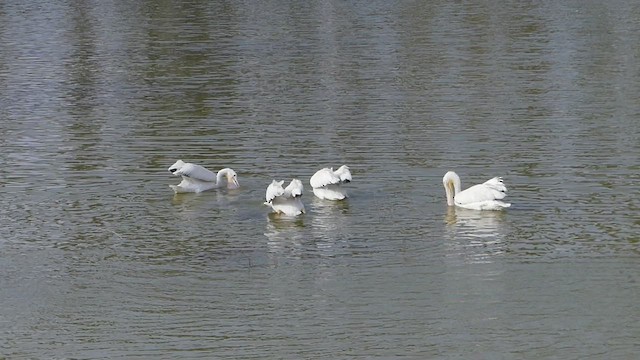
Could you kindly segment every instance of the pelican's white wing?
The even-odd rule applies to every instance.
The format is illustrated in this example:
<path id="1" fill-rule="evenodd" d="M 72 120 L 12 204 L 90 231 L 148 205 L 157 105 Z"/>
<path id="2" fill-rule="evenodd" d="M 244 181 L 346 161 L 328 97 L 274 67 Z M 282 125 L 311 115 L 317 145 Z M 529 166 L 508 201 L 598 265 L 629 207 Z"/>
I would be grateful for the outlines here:
<path id="1" fill-rule="evenodd" d="M 341 182 L 348 182 L 352 181 L 352 175 L 351 175 L 349 167 L 345 165 L 343 165 L 335 171 L 334 174 L 339 177 Z"/>
<path id="2" fill-rule="evenodd" d="M 180 175 L 194 179 L 207 182 L 216 182 L 216 174 L 205 168 L 199 165 L 194 164 L 190 163 L 184 163 L 180 168 L 172 173 L 175 175 Z"/>
<path id="3" fill-rule="evenodd" d="M 286 196 L 295 197 L 301 196 L 303 192 L 303 185 L 301 181 L 297 179 L 293 179 L 290 183 L 284 190 Z"/>
<path id="4" fill-rule="evenodd" d="M 265 204 L 271 207 L 275 213 L 283 214 L 289 216 L 296 216 L 305 212 L 305 209 L 300 197 L 302 195 L 303 187 L 301 182 L 294 178 L 287 187 L 283 189 L 282 186 L 285 181 L 280 181 L 278 182 L 274 180 L 268 187 L 266 193 L 266 200 Z"/>
<path id="5" fill-rule="evenodd" d="M 310 180 L 310 185 L 314 188 L 318 188 L 323 187 L 328 185 L 337 184 L 341 182 L 340 177 L 333 172 L 331 168 L 323 168 L 315 173 Z"/>
<path id="6" fill-rule="evenodd" d="M 285 181 L 277 181 L 273 180 L 271 184 L 267 187 L 266 194 L 265 198 L 267 203 L 271 202 L 274 199 L 279 196 L 282 196 L 285 192 L 282 186 L 284 182 Z"/>
<path id="7" fill-rule="evenodd" d="M 455 202 L 459 204 L 469 204 L 502 199 L 506 197 L 507 189 L 502 180 L 502 178 L 495 177 L 482 184 L 475 185 L 458 193 L 455 197 Z"/>
<path id="8" fill-rule="evenodd" d="M 502 199 L 506 197 L 507 189 L 503 182 L 502 178 L 500 177 L 495 177 L 482 184 L 489 188 L 494 192 L 495 198 L 496 199 Z"/>
<path id="9" fill-rule="evenodd" d="M 178 170 L 185 165 L 185 164 L 186 163 L 181 160 L 177 160 L 174 164 L 169 167 L 168 170 L 169 171 L 172 173 L 173 173 Z"/>

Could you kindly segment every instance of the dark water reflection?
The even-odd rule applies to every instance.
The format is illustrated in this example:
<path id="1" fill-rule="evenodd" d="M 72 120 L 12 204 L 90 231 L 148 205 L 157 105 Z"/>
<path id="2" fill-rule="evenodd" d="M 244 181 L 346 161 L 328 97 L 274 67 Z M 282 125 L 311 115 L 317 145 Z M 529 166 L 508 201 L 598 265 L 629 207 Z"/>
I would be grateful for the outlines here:
<path id="1" fill-rule="evenodd" d="M 2 2 L 0 8 L 0 157 L 3 161 L 0 252 L 0 356 L 12 358 L 197 358 L 345 358 L 358 357 L 465 358 L 634 357 L 637 352 L 638 243 L 640 230 L 638 60 L 640 6 L 632 2 L 408 2 L 324 3 L 227 2 L 193 1 L 173 2 Z M 440 178 L 449 169 L 459 172 L 465 188 L 497 175 L 505 176 L 513 208 L 497 214 L 447 208 Z M 173 195 L 168 186 L 179 181 L 165 170 L 179 158 L 212 168 L 233 167 L 240 175 L 240 190 Z M 300 178 L 306 186 L 304 217 L 288 219 L 268 214 L 263 192 L 272 179 Z M 349 164 L 354 176 L 348 201 L 335 204 L 313 198 L 307 180 L 317 169 Z"/>

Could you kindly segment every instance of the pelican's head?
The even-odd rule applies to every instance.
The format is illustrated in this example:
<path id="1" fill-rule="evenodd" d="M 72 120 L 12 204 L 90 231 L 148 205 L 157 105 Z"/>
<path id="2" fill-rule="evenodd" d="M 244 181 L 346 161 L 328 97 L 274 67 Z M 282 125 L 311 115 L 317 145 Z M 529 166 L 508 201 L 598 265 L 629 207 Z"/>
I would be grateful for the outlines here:
<path id="1" fill-rule="evenodd" d="M 237 173 L 233 170 L 229 168 L 226 168 L 219 171 L 223 173 L 226 178 L 227 182 L 227 188 L 230 189 L 235 189 L 239 188 L 240 185 L 239 185 Z"/>
<path id="2" fill-rule="evenodd" d="M 181 161 L 183 160 L 178 160 L 172 165 L 168 168 L 168 171 L 172 173 L 174 173 L 185 165 L 185 162 Z"/>

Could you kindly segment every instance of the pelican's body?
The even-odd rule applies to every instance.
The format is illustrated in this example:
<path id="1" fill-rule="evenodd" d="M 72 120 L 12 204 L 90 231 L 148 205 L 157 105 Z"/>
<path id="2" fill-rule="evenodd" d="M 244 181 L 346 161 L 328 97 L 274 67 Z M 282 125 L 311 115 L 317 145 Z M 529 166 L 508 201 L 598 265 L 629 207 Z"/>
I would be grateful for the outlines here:
<path id="1" fill-rule="evenodd" d="M 332 200 L 342 200 L 348 197 L 346 191 L 342 186 L 342 184 L 350 182 L 352 178 L 349 168 L 345 165 L 343 165 L 335 171 L 331 168 L 324 168 L 318 171 L 311 177 L 310 181 L 311 187 L 312 185 L 314 195 L 321 199 Z"/>
<path id="2" fill-rule="evenodd" d="M 305 209 L 301 199 L 303 191 L 303 186 L 300 180 L 293 179 L 289 185 L 285 188 L 283 188 L 284 181 L 277 181 L 273 180 L 271 184 L 267 187 L 266 194 L 266 201 L 264 204 L 269 206 L 277 213 L 281 213 L 290 216 L 296 216 L 305 212 Z"/>
<path id="3" fill-rule="evenodd" d="M 498 201 L 506 197 L 507 189 L 500 177 L 495 177 L 481 184 L 475 185 L 461 191 L 461 182 L 459 177 L 454 171 L 448 171 L 443 178 L 448 206 L 457 206 L 468 209 L 477 210 L 499 210 L 510 207 L 512 204 Z"/>
<path id="4" fill-rule="evenodd" d="M 176 176 L 182 176 L 182 180 L 180 184 L 176 185 L 168 185 L 173 189 L 175 193 L 185 193 L 192 192 L 197 193 L 216 188 L 226 187 L 229 189 L 235 189 L 239 187 L 237 175 L 234 170 L 227 168 L 222 169 L 216 174 L 205 168 L 199 165 L 188 163 L 179 160 L 167 169 Z"/>

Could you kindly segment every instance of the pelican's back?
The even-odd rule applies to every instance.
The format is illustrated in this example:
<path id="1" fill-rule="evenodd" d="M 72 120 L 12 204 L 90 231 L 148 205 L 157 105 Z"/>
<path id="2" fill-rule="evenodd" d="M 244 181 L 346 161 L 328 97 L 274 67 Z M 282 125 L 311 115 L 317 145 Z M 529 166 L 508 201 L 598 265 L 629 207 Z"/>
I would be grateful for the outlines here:
<path id="1" fill-rule="evenodd" d="M 314 188 L 320 188 L 332 184 L 336 184 L 340 182 L 340 177 L 333 172 L 331 168 L 324 168 L 319 170 L 311 177 L 310 181 L 310 185 Z"/>
<path id="2" fill-rule="evenodd" d="M 188 177 L 197 180 L 207 182 L 212 182 L 216 181 L 216 174 L 202 166 L 191 163 L 185 163 L 178 170 L 174 172 L 174 175 L 180 175 Z"/>
<path id="3" fill-rule="evenodd" d="M 461 207 L 478 210 L 497 210 L 511 206 L 509 205 L 511 204 L 497 201 L 506 197 L 507 189 L 501 178 L 495 177 L 482 184 L 475 185 L 462 191 L 455 195 L 455 204 Z"/>

